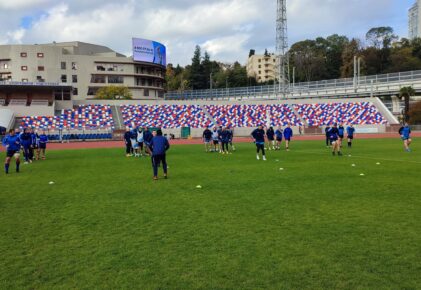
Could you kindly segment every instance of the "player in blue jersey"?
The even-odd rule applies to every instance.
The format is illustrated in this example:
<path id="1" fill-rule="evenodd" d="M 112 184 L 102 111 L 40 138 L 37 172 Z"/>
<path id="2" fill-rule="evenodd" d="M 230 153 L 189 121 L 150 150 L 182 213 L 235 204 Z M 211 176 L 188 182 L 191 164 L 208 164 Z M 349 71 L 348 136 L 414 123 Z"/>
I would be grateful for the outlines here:
<path id="1" fill-rule="evenodd" d="M 145 153 L 149 155 L 152 155 L 152 150 L 151 152 L 150 146 L 153 136 L 153 134 L 149 131 L 147 127 L 144 127 L 143 130 L 144 134 L 143 138 L 144 138 L 145 149 Z"/>
<path id="2" fill-rule="evenodd" d="M 291 141 L 291 139 L 293 136 L 293 132 L 290 126 L 290 123 L 289 125 L 288 123 L 287 128 L 284 129 L 284 137 L 286 144 L 286 150 L 289 151 L 289 145 Z"/>
<path id="3" fill-rule="evenodd" d="M 222 139 L 221 137 L 223 136 L 221 136 L 223 128 L 224 127 L 220 126 L 217 131 L 218 133 L 218 139 L 219 149 L 219 153 L 220 153 L 224 152 L 222 150 Z"/>
<path id="4" fill-rule="evenodd" d="M 268 149 L 271 150 L 275 150 L 275 133 L 273 127 L 269 127 L 266 132 L 266 134 L 268 142 Z"/>
<path id="5" fill-rule="evenodd" d="M 41 154 L 41 159 L 44 160 L 46 159 L 46 154 L 47 144 L 49 140 L 47 135 L 45 131 L 43 131 L 41 135 L 39 137 L 39 149 Z"/>
<path id="6" fill-rule="evenodd" d="M 229 153 L 229 149 L 228 146 L 230 138 L 230 133 L 229 131 L 225 126 L 220 133 L 220 138 L 222 146 L 222 154 L 227 154 Z"/>
<path id="7" fill-rule="evenodd" d="M 330 142 L 332 145 L 332 154 L 334 157 L 337 151 L 338 155 L 338 156 L 342 156 L 339 139 L 339 132 L 337 124 L 335 123 L 333 127 L 329 129 L 329 138 Z"/>
<path id="8" fill-rule="evenodd" d="M 399 129 L 399 134 L 401 135 L 401 139 L 403 140 L 405 151 L 410 152 L 411 152 L 411 149 L 409 147 L 412 142 L 412 140 L 410 136 L 411 132 L 411 129 L 408 123 L 405 123 L 404 126 Z"/>
<path id="9" fill-rule="evenodd" d="M 327 125 L 325 128 L 326 145 L 327 148 L 330 148 L 331 144 L 330 143 L 329 135 L 330 137 L 329 132 L 331 129 L 330 125 Z"/>
<path id="10" fill-rule="evenodd" d="M 282 144 L 283 135 L 283 131 L 281 126 L 280 125 L 276 131 L 275 130 L 276 146 L 276 150 L 280 150 L 281 142 Z"/>
<path id="11" fill-rule="evenodd" d="M 347 130 L 348 147 L 349 148 L 353 147 L 352 146 L 352 143 L 354 138 L 355 130 L 354 126 L 352 124 L 348 126 L 346 130 Z"/>
<path id="12" fill-rule="evenodd" d="M 149 147 L 151 151 L 152 158 L 153 174 L 153 179 L 156 180 L 158 179 L 158 167 L 161 162 L 162 162 L 164 174 L 164 177 L 166 180 L 167 176 L 167 171 L 166 152 L 170 147 L 169 143 L 167 139 L 168 138 L 163 137 L 162 131 L 159 128 L 156 132 L 156 136 L 153 137 L 150 142 Z"/>
<path id="13" fill-rule="evenodd" d="M 263 126 L 260 125 L 260 126 L 251 133 L 251 135 L 256 145 L 257 150 L 257 154 L 256 156 L 257 160 L 260 160 L 259 153 L 261 150 L 262 154 L 262 158 L 265 162 L 266 160 L 264 144 L 265 146 L 265 131 L 263 130 Z"/>
<path id="14" fill-rule="evenodd" d="M 16 172 L 19 172 L 20 160 L 20 154 L 21 142 L 19 136 L 16 134 L 14 129 L 10 129 L 12 130 L 9 130 L 9 134 L 4 138 L 2 143 L 3 145 L 6 149 L 6 158 L 4 167 L 6 175 L 7 174 L 9 173 L 9 169 L 11 158 L 13 157 L 15 158 L 16 166 Z"/>
<path id="15" fill-rule="evenodd" d="M 202 137 L 204 144 L 205 148 L 205 152 L 211 151 L 212 131 L 211 133 L 211 131 L 207 126 L 206 128 L 203 132 Z"/>
<path id="16" fill-rule="evenodd" d="M 31 134 L 28 128 L 25 128 L 23 132 L 19 135 L 20 141 L 23 148 L 23 152 L 25 161 L 24 164 L 29 164 L 27 163 L 32 162 L 30 159 L 30 147 L 32 143 L 32 139 Z"/>

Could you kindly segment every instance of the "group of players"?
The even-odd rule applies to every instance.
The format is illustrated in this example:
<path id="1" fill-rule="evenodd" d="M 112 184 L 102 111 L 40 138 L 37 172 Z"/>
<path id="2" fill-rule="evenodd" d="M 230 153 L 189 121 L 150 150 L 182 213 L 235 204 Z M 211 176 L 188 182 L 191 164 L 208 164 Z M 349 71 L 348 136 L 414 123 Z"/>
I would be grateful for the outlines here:
<path id="1" fill-rule="evenodd" d="M 233 140 L 234 134 L 233 130 L 229 127 L 224 127 L 220 126 L 220 128 L 214 127 L 212 131 L 207 126 L 202 135 L 203 141 L 205 145 L 205 152 L 218 152 L 222 154 L 232 154 L 232 151 L 235 151 L 235 147 L 233 144 Z"/>
<path id="2" fill-rule="evenodd" d="M 8 174 L 11 161 L 14 157 L 16 165 L 16 172 L 19 173 L 20 171 L 20 156 L 22 151 L 24 158 L 24 163 L 27 164 L 31 163 L 36 160 L 45 160 L 46 156 L 46 150 L 48 141 L 48 137 L 44 131 L 40 134 L 32 129 L 26 128 L 21 132 L 17 129 L 11 129 L 2 141 L 2 145 L 6 148 L 6 158 L 4 167 L 6 175 Z"/>
<path id="3" fill-rule="evenodd" d="M 342 123 L 337 124 L 336 122 L 332 127 L 328 125 L 325 129 L 326 141 L 326 146 L 332 148 L 332 154 L 334 157 L 337 153 L 338 157 L 343 155 L 341 150 L 344 138 L 345 130 L 345 129 Z M 346 129 L 348 145 L 348 148 L 351 148 L 354 137 L 356 131 L 353 125 L 351 123 Z"/>

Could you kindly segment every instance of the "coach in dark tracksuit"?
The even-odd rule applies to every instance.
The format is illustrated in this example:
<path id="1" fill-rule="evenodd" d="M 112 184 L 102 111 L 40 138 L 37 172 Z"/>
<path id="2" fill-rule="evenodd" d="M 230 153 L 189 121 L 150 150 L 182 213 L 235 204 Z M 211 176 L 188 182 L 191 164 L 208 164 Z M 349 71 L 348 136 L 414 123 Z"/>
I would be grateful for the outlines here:
<path id="1" fill-rule="evenodd" d="M 162 132 L 161 130 L 157 130 L 157 136 L 153 137 L 150 144 L 150 148 L 152 152 L 152 156 L 153 174 L 154 174 L 153 179 L 156 180 L 158 179 L 158 167 L 160 163 L 161 162 L 162 162 L 164 174 L 164 178 L 167 178 L 167 169 L 166 156 L 166 152 L 170 147 L 168 140 L 164 137 L 162 136 Z"/>
<path id="2" fill-rule="evenodd" d="M 131 141 L 130 136 L 131 138 L 130 134 L 131 135 L 130 131 L 127 127 L 127 130 L 124 135 L 124 139 L 126 147 L 126 155 L 127 157 L 131 156 Z"/>

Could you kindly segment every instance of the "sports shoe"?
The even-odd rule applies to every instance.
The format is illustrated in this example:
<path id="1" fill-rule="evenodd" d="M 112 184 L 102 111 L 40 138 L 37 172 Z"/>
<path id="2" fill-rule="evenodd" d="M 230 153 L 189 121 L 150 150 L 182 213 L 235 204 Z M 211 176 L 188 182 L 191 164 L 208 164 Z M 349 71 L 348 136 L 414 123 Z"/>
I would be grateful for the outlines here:
<path id="1" fill-rule="evenodd" d="M 164 174 L 164 179 L 167 179 L 168 178 L 167 174 Z"/>
<path id="2" fill-rule="evenodd" d="M 266 161 L 266 157 L 264 155 L 263 157 L 263 161 Z"/>
<path id="3" fill-rule="evenodd" d="M 154 175 L 153 180 L 158 180 L 158 178 L 159 177 L 155 176 Z"/>
<path id="4" fill-rule="evenodd" d="M 257 160 L 261 160 L 260 159 L 259 155 L 256 155 Z"/>

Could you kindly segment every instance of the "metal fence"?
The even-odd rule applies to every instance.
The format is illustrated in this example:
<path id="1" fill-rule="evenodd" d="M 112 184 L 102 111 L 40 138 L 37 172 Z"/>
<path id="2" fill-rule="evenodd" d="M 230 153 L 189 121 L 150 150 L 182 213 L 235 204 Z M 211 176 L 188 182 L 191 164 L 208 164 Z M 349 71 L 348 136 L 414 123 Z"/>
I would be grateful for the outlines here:
<path id="1" fill-rule="evenodd" d="M 408 84 L 410 85 L 414 82 L 421 82 L 421 70 L 413 71 L 385 74 L 365 76 L 361 76 L 358 78 L 349 78 L 326 80 L 311 82 L 291 83 L 288 88 L 289 94 L 285 97 L 291 97 L 298 95 L 308 94 L 309 96 L 322 94 L 329 91 L 338 92 L 351 93 L 349 92 L 371 94 L 377 92 L 381 86 L 392 84 L 404 85 Z M 279 96 L 280 88 L 278 83 L 273 85 L 232 88 L 179 91 L 171 91 L 165 94 L 165 99 L 171 100 L 190 99 L 220 99 L 243 98 L 275 98 Z"/>

